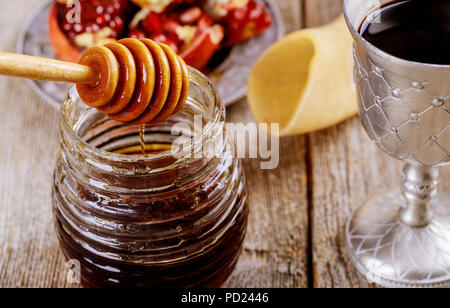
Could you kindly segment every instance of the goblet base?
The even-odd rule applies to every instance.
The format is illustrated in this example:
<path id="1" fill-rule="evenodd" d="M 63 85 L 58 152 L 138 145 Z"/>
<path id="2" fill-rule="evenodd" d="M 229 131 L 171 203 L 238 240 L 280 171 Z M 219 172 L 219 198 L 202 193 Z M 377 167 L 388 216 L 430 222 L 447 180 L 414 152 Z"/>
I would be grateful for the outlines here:
<path id="1" fill-rule="evenodd" d="M 400 287 L 423 288 L 450 287 L 450 195 L 440 195 L 432 201 L 433 219 L 428 226 L 420 228 L 412 228 L 401 221 L 399 213 L 406 201 L 400 192 L 391 192 L 386 194 L 378 195 L 370 199 L 356 210 L 347 224 L 346 233 L 346 242 L 348 254 L 355 266 L 369 281 L 385 287 L 394 288 Z"/>

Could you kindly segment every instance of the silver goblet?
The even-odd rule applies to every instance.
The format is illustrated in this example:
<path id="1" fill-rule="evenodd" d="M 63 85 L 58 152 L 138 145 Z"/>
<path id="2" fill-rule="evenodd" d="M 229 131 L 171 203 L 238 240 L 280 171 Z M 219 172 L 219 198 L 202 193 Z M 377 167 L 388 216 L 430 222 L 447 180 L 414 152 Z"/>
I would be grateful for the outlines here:
<path id="1" fill-rule="evenodd" d="M 360 114 L 363 125 L 369 136 L 379 147 L 393 157 L 406 163 L 401 190 L 378 195 L 369 200 L 353 213 L 346 230 L 348 253 L 356 268 L 371 281 L 386 287 L 450 287 L 450 196 L 438 192 L 439 167 L 450 162 L 450 65 L 435 65 L 412 62 L 389 55 L 366 41 L 358 32 L 359 26 L 366 16 L 390 0 L 371 1 L 363 0 L 345 0 L 345 9 L 346 19 L 355 41 L 355 80 L 359 93 Z"/>

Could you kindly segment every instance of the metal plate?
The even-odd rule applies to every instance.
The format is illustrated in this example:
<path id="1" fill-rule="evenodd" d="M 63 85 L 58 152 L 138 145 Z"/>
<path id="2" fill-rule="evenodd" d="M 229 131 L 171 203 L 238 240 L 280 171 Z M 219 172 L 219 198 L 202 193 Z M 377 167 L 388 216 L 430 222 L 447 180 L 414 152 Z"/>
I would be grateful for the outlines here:
<path id="1" fill-rule="evenodd" d="M 254 62 L 262 52 L 279 39 L 283 37 L 284 33 L 283 25 L 281 15 L 278 7 L 273 0 L 264 0 L 273 18 L 273 25 L 264 34 L 253 39 L 243 44 L 233 47 L 229 55 L 222 64 L 209 74 L 209 76 L 215 84 L 226 106 L 238 101 L 246 96 L 246 91 L 247 77 Z M 54 0 L 45 0 L 32 14 L 22 30 L 18 41 L 17 50 L 20 53 L 36 56 L 52 58 L 57 58 L 49 42 L 48 29 L 47 21 L 50 7 Z M 36 81 L 29 80 L 29 85 L 46 101 L 58 109 L 61 102 L 63 102 L 71 86 L 70 84 L 64 83 Z"/>

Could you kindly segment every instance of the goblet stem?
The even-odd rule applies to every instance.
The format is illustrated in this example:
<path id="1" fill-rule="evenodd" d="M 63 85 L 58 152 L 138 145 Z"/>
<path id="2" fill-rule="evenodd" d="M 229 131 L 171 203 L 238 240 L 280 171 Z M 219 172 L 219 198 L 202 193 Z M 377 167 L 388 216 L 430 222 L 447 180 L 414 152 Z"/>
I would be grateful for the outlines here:
<path id="1" fill-rule="evenodd" d="M 420 228 L 428 226 L 431 222 L 433 218 L 433 212 L 431 206 L 431 202 L 438 192 L 439 169 L 436 167 L 431 167 L 407 165 L 404 169 L 402 192 L 406 200 L 406 206 L 401 208 L 400 215 L 402 222 L 411 227 Z"/>

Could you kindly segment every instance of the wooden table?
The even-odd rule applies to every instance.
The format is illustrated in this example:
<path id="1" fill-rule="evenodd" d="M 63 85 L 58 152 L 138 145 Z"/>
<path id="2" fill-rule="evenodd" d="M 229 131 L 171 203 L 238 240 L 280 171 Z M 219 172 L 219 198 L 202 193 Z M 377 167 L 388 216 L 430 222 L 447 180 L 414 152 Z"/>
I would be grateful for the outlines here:
<path id="1" fill-rule="evenodd" d="M 251 211 L 249 227 L 243 253 L 237 268 L 225 285 L 227 287 L 371 287 L 367 280 L 355 271 L 345 254 L 343 230 L 348 213 L 371 194 L 399 184 L 402 165 L 386 156 L 369 141 L 362 129 L 359 120 L 355 118 L 332 128 L 308 135 L 284 138 L 280 142 L 280 167 L 270 171 L 259 170 L 259 160 L 245 160 L 244 164 L 249 186 Z M 77 287 L 66 282 L 65 261 L 59 249 L 52 222 L 50 192 L 52 171 L 58 146 L 57 131 L 59 112 L 43 102 L 23 80 L 0 77 L 0 97 L 2 109 L 0 113 L 0 239 L 0 287 Z M 286 30 L 290 32 L 305 27 L 320 25 L 334 19 L 342 9 L 341 0 L 277 0 L 283 14 Z M 0 50 L 13 52 L 22 23 L 39 1 L 35 0 L 3 1 L 0 13 L 0 26 L 5 29 L 0 37 Z M 245 99 L 229 108 L 227 120 L 245 122 L 253 121 Z M 441 189 L 450 189 L 450 179 L 448 169 L 442 169 Z"/>

